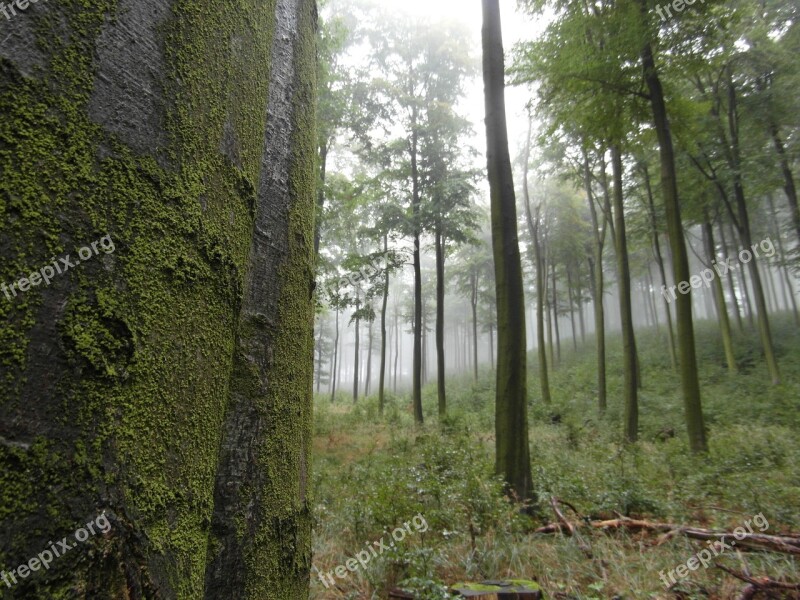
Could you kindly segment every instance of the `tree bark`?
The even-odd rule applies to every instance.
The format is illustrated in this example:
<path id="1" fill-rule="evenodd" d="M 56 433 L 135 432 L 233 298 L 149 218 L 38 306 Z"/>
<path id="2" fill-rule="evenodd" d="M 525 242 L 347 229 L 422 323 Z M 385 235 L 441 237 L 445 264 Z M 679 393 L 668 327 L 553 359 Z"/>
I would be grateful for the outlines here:
<path id="1" fill-rule="evenodd" d="M 611 147 L 614 184 L 613 199 L 616 236 L 616 250 L 619 278 L 618 285 L 623 344 L 624 396 L 624 433 L 626 441 L 633 443 L 638 440 L 638 378 L 637 355 L 632 309 L 631 285 L 626 232 L 622 183 L 622 161 L 620 149 L 616 144 Z"/>
<path id="2" fill-rule="evenodd" d="M 499 0 L 483 0 L 483 73 L 485 89 L 488 176 L 491 194 L 492 241 L 495 262 L 498 332 L 498 350 L 495 417 L 496 441 L 496 470 L 519 500 L 526 501 L 533 497 L 528 438 L 526 338 L 524 291 L 518 239 L 516 201 L 508 145 L 505 105 L 505 72 Z"/>
<path id="3" fill-rule="evenodd" d="M 414 308 L 412 380 L 412 400 L 415 423 L 420 424 L 424 422 L 421 393 L 422 383 L 423 354 L 422 343 L 423 312 L 420 239 L 420 216 L 421 206 L 420 185 L 418 167 L 418 150 L 417 111 L 414 107 L 412 118 L 411 160 L 412 178 L 412 207 L 414 248 L 413 253 L 414 287 Z"/>
<path id="4" fill-rule="evenodd" d="M 773 121 L 770 128 L 772 137 L 780 160 L 781 169 L 784 179 L 784 189 L 791 212 L 793 222 L 798 239 L 798 243 L 800 243 L 800 207 L 798 204 L 797 192 L 793 174 L 790 166 L 788 157 L 777 124 Z"/>
<path id="5" fill-rule="evenodd" d="M 374 320 L 370 320 L 368 331 L 368 346 L 364 393 L 365 397 L 369 396 L 371 390 L 372 370 L 372 360 L 374 336 Z"/>
<path id="6" fill-rule="evenodd" d="M 387 363 L 387 312 L 390 282 L 390 274 L 388 265 L 384 275 L 384 284 L 382 305 L 381 312 L 381 356 L 379 382 L 379 408 L 380 414 L 383 414 L 385 402 L 385 382 Z M 388 236 L 384 235 L 384 254 L 388 253 Z"/>
<path id="7" fill-rule="evenodd" d="M 445 266 L 444 245 L 441 230 L 441 222 L 437 223 L 435 235 L 436 257 L 436 333 L 438 413 L 440 419 L 446 415 L 446 383 L 445 360 L 444 318 L 445 284 Z"/>
<path id="8" fill-rule="evenodd" d="M 743 321 L 738 298 L 736 291 L 734 278 L 732 275 L 727 278 L 731 297 L 734 304 L 734 313 L 737 319 L 738 328 L 740 332 L 744 331 Z M 726 240 L 724 223 L 721 219 L 719 226 L 720 237 L 722 246 L 723 257 L 727 257 L 729 248 Z"/>
<path id="9" fill-rule="evenodd" d="M 662 293 L 667 321 L 670 358 L 673 370 L 678 370 L 676 347 L 673 326 L 671 306 L 668 298 L 667 289 L 668 283 L 661 246 L 656 212 L 649 171 L 645 164 L 642 167 L 647 195 L 651 229 L 653 238 L 653 247 L 662 283 Z"/>
<path id="10" fill-rule="evenodd" d="M 339 346 L 340 330 L 339 319 L 340 311 L 337 305 L 336 311 L 335 328 L 334 355 L 331 372 L 332 383 L 331 390 L 331 403 L 333 403 L 335 399 L 336 390 L 338 378 L 339 362 Z"/>
<path id="11" fill-rule="evenodd" d="M 599 411 L 602 415 L 607 409 L 606 359 L 605 336 L 605 315 L 603 302 L 604 288 L 603 253 L 605 243 L 607 216 L 604 216 L 604 224 L 601 230 L 599 225 L 597 211 L 592 190 L 591 172 L 587 153 L 584 153 L 584 180 L 590 211 L 594 240 L 593 255 L 590 259 L 590 271 L 592 278 L 592 287 L 595 329 L 598 388 L 598 401 Z"/>
<path id="12" fill-rule="evenodd" d="M 713 295 L 728 368 L 730 374 L 736 374 L 738 370 L 734 354 L 730 322 L 721 281 L 719 277 L 713 277 Z M 713 226 L 709 217 L 706 214 L 706 221 L 703 225 L 703 239 L 705 247 L 707 259 L 712 267 L 717 258 L 716 253 L 716 246 L 713 234 Z"/>
<path id="13" fill-rule="evenodd" d="M 360 298 L 357 291 L 355 308 L 356 312 L 355 327 L 354 369 L 353 374 L 353 399 L 354 403 L 358 401 L 359 395 L 359 375 L 360 343 L 360 316 L 359 312 L 361 307 Z"/>
<path id="14" fill-rule="evenodd" d="M 651 44 L 648 40 L 642 50 L 643 76 L 648 88 L 654 123 L 660 150 L 662 187 L 673 266 L 673 278 L 676 283 L 690 280 L 691 276 L 681 217 L 673 143 L 662 85 L 656 65 Z M 676 304 L 680 370 L 685 412 L 690 446 L 693 452 L 708 452 L 708 447 L 702 407 L 694 333 L 691 294 L 677 294 Z M 649 6 L 647 0 L 640 0 L 641 15 L 644 23 L 648 21 Z"/>
<path id="15" fill-rule="evenodd" d="M 544 269 L 540 236 L 540 206 L 537 206 L 535 219 L 531 209 L 528 178 L 529 174 L 529 168 L 532 128 L 532 119 L 529 114 L 529 126 L 526 141 L 525 160 L 523 186 L 523 191 L 527 222 L 533 245 L 536 279 L 536 291 L 537 295 L 536 310 L 537 344 L 537 352 L 539 364 L 539 377 L 543 404 L 551 404 L 547 358 L 547 350 L 545 342 L 544 309 L 545 311 Z"/>
<path id="16" fill-rule="evenodd" d="M 738 227 L 744 249 L 751 251 L 752 241 L 749 216 L 745 196 L 741 170 L 742 161 L 739 140 L 738 100 L 735 86 L 729 71 L 728 76 L 728 124 L 731 135 L 732 165 L 734 185 L 734 193 L 738 215 Z M 750 271 L 757 312 L 758 327 L 767 366 L 773 385 L 778 385 L 780 381 L 780 374 L 773 343 L 763 286 L 757 259 L 753 256 L 748 266 Z"/>
<path id="17" fill-rule="evenodd" d="M 782 235 L 779 224 L 777 220 L 774 199 L 772 193 L 768 193 L 767 197 L 772 223 L 772 228 L 775 233 L 781 265 L 780 270 L 783 276 L 782 284 L 782 288 L 784 292 L 784 300 L 788 300 L 787 307 L 791 306 L 793 313 L 796 326 L 800 327 L 800 315 L 795 296 L 795 289 L 789 271 L 786 260 L 786 254 Z"/>
<path id="18" fill-rule="evenodd" d="M 142 3 L 123 0 L 117 3 L 42 3 L 4 24 L 0 61 L 0 106 L 4 118 L 0 186 L 3 229 L 1 281 L 11 281 L 34 268 L 98 240 L 103 247 L 52 282 L 0 303 L 0 410 L 0 486 L 3 490 L 0 549 L 5 565 L 22 564 L 51 544 L 104 517 L 110 529 L 77 545 L 31 578 L 3 591 L 3 598 L 142 598 L 263 599 L 278 588 L 286 600 L 307 599 L 311 551 L 311 508 L 308 496 L 314 363 L 313 313 L 315 172 L 315 3 L 309 0 L 250 3 L 228 12 L 205 0 Z M 220 50 L 224 31 L 225 40 L 246 40 L 246 51 Z"/>
<path id="19" fill-rule="evenodd" d="M 478 288 L 477 275 L 474 271 L 471 275 L 471 300 L 473 341 L 473 351 L 474 373 L 474 381 L 477 382 L 479 376 L 478 369 L 478 318 L 477 314 L 478 298 Z"/>

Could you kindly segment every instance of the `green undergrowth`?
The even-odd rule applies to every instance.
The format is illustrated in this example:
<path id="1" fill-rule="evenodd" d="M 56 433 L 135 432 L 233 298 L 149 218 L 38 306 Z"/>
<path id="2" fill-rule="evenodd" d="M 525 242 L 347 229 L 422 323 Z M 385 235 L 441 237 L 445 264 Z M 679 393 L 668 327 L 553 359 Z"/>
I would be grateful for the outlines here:
<path id="1" fill-rule="evenodd" d="M 477 381 L 458 377 L 448 382 L 448 418 L 437 423 L 435 383 L 424 389 L 425 426 L 415 428 L 408 396 L 389 394 L 383 417 L 378 414 L 377 400 L 317 399 L 315 449 L 315 568 L 326 573 L 413 516 L 423 514 L 430 528 L 410 536 L 391 550 L 325 588 L 316 570 L 312 571 L 312 599 L 385 598 L 387 590 L 400 585 L 426 599 L 446 598 L 446 587 L 460 581 L 477 582 L 517 578 L 538 580 L 547 597 L 594 598 L 736 598 L 744 585 L 715 568 L 696 570 L 667 592 L 658 574 L 682 565 L 703 547 L 679 536 L 657 545 L 655 537 L 626 532 L 606 533 L 585 530 L 578 539 L 532 533 L 536 528 L 555 520 L 549 501 L 554 496 L 576 507 L 581 518 L 564 508 L 571 520 L 613 518 L 618 514 L 658 521 L 732 530 L 762 513 L 772 534 L 800 531 L 800 447 L 797 443 L 800 390 L 800 336 L 790 320 L 775 319 L 774 328 L 784 383 L 771 387 L 755 333 L 737 334 L 734 343 L 741 374 L 729 376 L 716 330 L 712 323 L 697 323 L 697 341 L 704 408 L 711 453 L 695 457 L 688 451 L 678 376 L 671 370 L 665 332 L 648 331 L 637 334 L 644 385 L 640 397 L 640 443 L 631 447 L 621 443 L 622 383 L 620 340 L 612 335 L 608 340 L 609 409 L 602 417 L 596 408 L 595 361 L 591 338 L 574 353 L 570 340 L 551 379 L 553 403 L 546 407 L 539 399 L 538 378 L 533 370 L 529 381 L 532 471 L 537 500 L 531 517 L 521 513 L 504 498 L 502 487 L 493 475 L 493 375 L 487 369 Z M 716 560 L 724 566 L 787 581 L 800 581 L 800 564 L 783 554 L 725 553 Z M 591 547 L 591 560 L 580 545 Z"/>

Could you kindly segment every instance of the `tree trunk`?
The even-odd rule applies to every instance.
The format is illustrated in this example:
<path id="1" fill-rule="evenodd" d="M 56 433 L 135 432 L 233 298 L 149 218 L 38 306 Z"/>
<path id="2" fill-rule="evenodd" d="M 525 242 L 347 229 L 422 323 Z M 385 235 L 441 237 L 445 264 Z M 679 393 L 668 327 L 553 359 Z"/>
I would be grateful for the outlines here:
<path id="1" fill-rule="evenodd" d="M 493 323 L 489 323 L 489 328 L 490 353 L 490 365 L 492 370 L 495 370 L 495 362 L 494 339 L 494 327 Z"/>
<path id="2" fill-rule="evenodd" d="M 339 340 L 340 333 L 339 320 L 339 309 L 338 306 L 336 310 L 335 329 L 334 351 L 331 372 L 331 402 L 333 403 L 335 399 L 338 372 Z"/>
<path id="3" fill-rule="evenodd" d="M 478 288 L 477 275 L 474 271 L 471 275 L 471 300 L 472 320 L 473 342 L 474 381 L 477 382 L 479 376 L 478 369 L 478 323 L 477 319 L 478 293 Z"/>
<path id="4" fill-rule="evenodd" d="M 797 192 L 793 175 L 785 148 L 777 124 L 773 121 L 770 128 L 772 137 L 780 160 L 781 169 L 784 179 L 784 188 L 791 212 L 793 222 L 798 238 L 798 243 L 800 243 L 800 207 L 798 204 Z"/>
<path id="5" fill-rule="evenodd" d="M 740 333 L 744 331 L 743 321 L 740 308 L 733 275 L 732 275 L 727 278 L 730 292 L 734 305 L 734 313 L 737 319 L 737 322 Z M 721 221 L 719 225 L 720 236 L 722 245 L 723 257 L 728 257 L 729 248 L 726 240 L 724 223 Z"/>
<path id="6" fill-rule="evenodd" d="M 505 72 L 499 0 L 483 0 L 483 71 L 485 90 L 488 177 L 490 186 L 493 253 L 495 262 L 498 329 L 498 351 L 495 418 L 496 438 L 496 470 L 519 500 L 526 501 L 533 497 L 528 437 L 525 305 L 521 262 L 518 241 L 516 203 L 509 151 L 505 107 Z"/>
<path id="7" fill-rule="evenodd" d="M 436 300 L 437 304 L 436 323 L 437 376 L 438 410 L 438 414 L 440 419 L 446 415 L 446 383 L 445 360 L 444 320 L 445 282 L 445 267 L 444 244 L 441 232 L 441 223 L 438 221 L 435 234 L 436 258 Z"/>
<path id="8" fill-rule="evenodd" d="M 372 368 L 373 342 L 374 342 L 374 322 L 372 319 L 369 323 L 368 336 L 368 346 L 367 361 L 365 379 L 365 383 L 364 394 L 367 398 L 371 392 Z"/>
<path id="9" fill-rule="evenodd" d="M 531 209 L 530 203 L 529 182 L 528 184 L 532 128 L 532 118 L 529 114 L 529 126 L 526 141 L 523 187 L 523 191 L 527 222 L 533 245 L 536 279 L 537 306 L 536 307 L 537 351 L 539 362 L 539 377 L 543 404 L 551 404 L 551 399 L 545 339 L 544 317 L 545 303 L 544 277 L 545 278 L 540 235 L 540 206 L 537 206 L 535 219 Z"/>
<path id="10" fill-rule="evenodd" d="M 604 224 L 601 231 L 592 190 L 591 173 L 588 154 L 584 151 L 584 180 L 590 211 L 594 240 L 593 257 L 589 257 L 592 282 L 592 290 L 595 326 L 598 391 L 598 404 L 600 413 L 603 414 L 607 408 L 606 360 L 605 337 L 605 317 L 603 300 L 604 290 L 603 251 L 605 243 L 607 216 L 604 216 Z"/>
<path id="11" fill-rule="evenodd" d="M 713 277 L 713 294 L 727 364 L 730 375 L 736 374 L 738 370 L 734 352 L 729 317 L 724 296 L 724 292 L 721 281 L 719 277 Z M 714 241 L 713 228 L 710 218 L 706 214 L 706 221 L 703 225 L 703 240 L 709 265 L 713 265 L 717 258 L 716 253 L 716 245 Z"/>
<path id="12" fill-rule="evenodd" d="M 387 364 L 387 329 L 386 324 L 390 282 L 390 275 L 388 265 L 384 277 L 384 283 L 383 298 L 381 312 L 381 354 L 379 384 L 379 408 L 380 414 L 383 414 L 385 402 L 385 380 Z M 388 236 L 384 235 L 384 254 L 388 253 Z"/>
<path id="13" fill-rule="evenodd" d="M 414 308 L 412 382 L 412 398 L 415 423 L 420 424 L 424 422 L 421 393 L 422 383 L 422 367 L 423 311 L 421 265 L 420 230 L 420 214 L 421 208 L 420 185 L 417 160 L 418 160 L 418 152 L 417 109 L 414 108 L 412 118 L 412 135 L 411 158 L 412 182 L 412 207 L 414 248 L 413 253 L 414 287 Z"/>
<path id="14" fill-rule="evenodd" d="M 566 269 L 568 284 L 567 290 L 568 294 L 570 315 L 571 330 L 573 341 L 573 349 L 576 353 L 578 348 L 577 341 L 577 334 L 575 318 L 575 311 L 573 297 L 574 292 L 573 289 L 573 285 L 571 271 L 568 265 Z"/>
<path id="15" fill-rule="evenodd" d="M 691 276 L 681 217 L 673 143 L 662 86 L 655 62 L 651 45 L 648 40 L 642 50 L 643 74 L 648 90 L 660 152 L 662 189 L 673 264 L 673 278 L 676 283 L 688 281 Z M 708 450 L 699 383 L 697 359 L 695 346 L 691 294 L 677 294 L 676 304 L 680 367 L 684 405 L 690 446 L 693 452 L 707 452 Z M 649 19 L 649 6 L 647 0 L 640 0 L 641 15 L 644 23 Z"/>
<path id="16" fill-rule="evenodd" d="M 47 571 L 4 591 L 3 598 L 148 598 L 245 599 L 266 597 L 277 588 L 287 600 L 308 598 L 312 509 L 307 498 L 314 363 L 313 325 L 315 134 L 315 4 L 309 0 L 250 3 L 230 13 L 205 0 L 183 2 L 42 4 L 4 24 L 0 52 L 0 105 L 3 115 L 0 192 L 3 229 L 1 281 L 11 281 L 35 265 L 45 265 L 96 240 L 94 254 L 54 281 L 0 305 L 0 409 L 0 469 L 3 492 L 0 550 L 5 565 L 22 563 L 89 522 L 109 528 L 54 560 Z M 248 41 L 247 52 L 219 51 L 221 33 Z"/>
<path id="17" fill-rule="evenodd" d="M 794 285 L 791 278 L 787 264 L 785 249 L 779 224 L 777 220 L 773 195 L 770 192 L 767 196 L 772 223 L 772 228 L 777 239 L 778 249 L 780 260 L 780 270 L 783 276 L 782 283 L 782 289 L 789 292 L 784 294 L 784 300 L 788 299 L 787 307 L 791 305 L 795 321 L 796 326 L 800 327 L 800 315 L 795 297 Z"/>
<path id="18" fill-rule="evenodd" d="M 552 279 L 552 306 L 554 330 L 555 334 L 556 352 L 556 361 L 554 364 L 554 369 L 561 361 L 561 354 L 560 333 L 559 324 L 557 283 L 556 274 L 556 266 L 554 258 L 550 263 Z"/>
<path id="19" fill-rule="evenodd" d="M 624 399 L 625 412 L 624 421 L 624 433 L 626 441 L 632 443 L 638 440 L 638 379 L 637 356 L 632 308 L 631 286 L 624 209 L 622 182 L 622 161 L 619 146 L 613 145 L 611 149 L 614 184 L 613 199 L 616 235 L 616 250 L 619 278 L 618 285 L 623 343 Z"/>
<path id="20" fill-rule="evenodd" d="M 744 186 L 741 174 L 741 154 L 739 140 L 739 128 L 736 89 L 729 71 L 728 78 L 728 124 L 731 135 L 732 165 L 734 185 L 734 193 L 737 207 L 739 232 L 744 248 L 752 252 L 752 240 L 749 217 L 744 191 Z M 763 287 L 756 257 L 752 257 L 749 265 L 756 304 L 759 332 L 767 366 L 773 385 L 778 385 L 780 381 L 780 374 L 775 354 Z"/>
<path id="21" fill-rule="evenodd" d="M 399 365 L 401 354 L 401 345 L 402 341 L 401 337 L 401 333 L 399 325 L 399 315 L 396 309 L 395 311 L 395 349 L 394 366 L 393 389 L 393 393 L 397 394 L 397 388 Z"/>
<path id="22" fill-rule="evenodd" d="M 662 293 L 668 329 L 669 349 L 672 368 L 677 371 L 678 367 L 675 339 L 673 327 L 671 307 L 667 290 L 668 283 L 661 246 L 655 205 L 648 166 L 644 165 L 642 167 L 647 195 L 651 229 L 653 238 L 653 247 L 662 283 Z"/>
<path id="23" fill-rule="evenodd" d="M 360 343 L 360 316 L 357 316 L 355 322 L 355 340 L 353 378 L 353 398 L 354 402 L 357 402 L 359 397 L 359 375 Z M 360 308 L 360 301 L 357 294 L 355 309 L 357 315 Z"/>

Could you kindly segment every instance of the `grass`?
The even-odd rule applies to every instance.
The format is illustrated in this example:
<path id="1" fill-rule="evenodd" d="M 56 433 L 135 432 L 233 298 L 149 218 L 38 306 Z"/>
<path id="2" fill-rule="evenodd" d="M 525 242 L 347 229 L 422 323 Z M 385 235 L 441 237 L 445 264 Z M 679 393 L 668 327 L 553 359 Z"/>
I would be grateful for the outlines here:
<path id="1" fill-rule="evenodd" d="M 445 599 L 444 587 L 456 582 L 516 578 L 537 580 L 548 598 L 735 598 L 745 585 L 713 567 L 692 572 L 668 593 L 658 575 L 685 563 L 704 546 L 678 537 L 657 546 L 655 537 L 635 534 L 587 532 L 582 537 L 591 547 L 593 559 L 587 559 L 574 538 L 533 534 L 533 529 L 554 519 L 547 506 L 551 495 L 566 500 L 588 517 L 612 517 L 614 512 L 656 520 L 732 530 L 759 513 L 765 516 L 771 534 L 800 530 L 800 447 L 797 442 L 800 425 L 800 335 L 789 319 L 775 319 L 774 330 L 784 383 L 771 387 L 755 333 L 738 334 L 734 343 L 741 374 L 729 376 L 714 324 L 698 323 L 697 337 L 704 408 L 710 443 L 709 456 L 694 456 L 688 451 L 678 377 L 671 371 L 664 332 L 646 331 L 637 335 L 644 386 L 640 396 L 640 441 L 634 448 L 621 444 L 621 342 L 613 336 L 608 342 L 609 408 L 605 417 L 597 415 L 593 341 L 571 352 L 571 341 L 551 379 L 553 404 L 542 406 L 534 370 L 529 381 L 530 441 L 534 486 L 539 499 L 535 518 L 523 515 L 503 497 L 501 485 L 493 475 L 493 377 L 487 370 L 476 383 L 465 377 L 448 381 L 448 419 L 437 423 L 434 385 L 424 389 L 425 426 L 415 428 L 408 396 L 390 396 L 383 417 L 379 416 L 375 397 L 352 404 L 344 399 L 332 405 L 325 396 L 316 404 L 314 567 L 326 574 L 416 516 L 425 518 L 425 531 L 415 529 L 402 541 L 325 587 L 312 569 L 312 598 L 323 600 L 387 598 L 387 590 L 402 583 L 425 600 Z M 728 552 L 716 560 L 730 568 L 800 582 L 799 561 L 784 555 Z"/>

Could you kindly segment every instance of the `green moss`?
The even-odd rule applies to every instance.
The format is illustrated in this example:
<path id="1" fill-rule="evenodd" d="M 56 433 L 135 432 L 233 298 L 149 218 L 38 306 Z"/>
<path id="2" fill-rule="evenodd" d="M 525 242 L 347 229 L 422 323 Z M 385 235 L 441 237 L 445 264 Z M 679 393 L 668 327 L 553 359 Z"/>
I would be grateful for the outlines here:
<path id="1" fill-rule="evenodd" d="M 0 382 L 0 409 L 17 410 L 28 378 L 42 375 L 29 369 L 30 333 L 40 320 L 55 318 L 64 359 L 48 410 L 54 439 L 44 439 L 34 451 L 0 446 L 3 530 L 15 536 L 4 562 L 21 561 L 50 537 L 64 535 L 97 506 L 108 506 L 135 529 L 139 547 L 115 547 L 120 561 L 151 557 L 140 576 L 167 582 L 176 598 L 197 599 L 202 593 L 219 442 L 229 393 L 236 326 L 249 256 L 256 183 L 260 173 L 274 13 L 274 1 L 179 0 L 173 4 L 173 18 L 163 26 L 166 57 L 168 147 L 163 149 L 167 161 L 137 154 L 86 117 L 94 75 L 94 43 L 107 17 L 114 15 L 115 2 L 67 0 L 59 5 L 66 21 L 49 12 L 36 24 L 40 47 L 50 60 L 36 79 L 23 78 L 9 62 L 0 58 L 0 213 L 0 234 L 6 259 L 0 267 L 0 282 L 10 282 L 78 247 L 110 233 L 117 247 L 113 255 L 99 256 L 62 277 L 51 290 L 35 289 L 9 302 L 0 295 L 0 360 L 6 373 Z M 287 294 L 282 313 L 290 322 L 284 341 L 287 357 L 310 356 L 310 304 L 291 305 L 291 294 L 307 294 L 311 275 L 308 239 L 304 239 L 286 273 Z M 58 599 L 81 581 L 94 580 L 92 561 L 75 570 L 76 560 L 58 564 L 62 578 L 46 576 L 35 582 L 39 593 Z M 304 436 L 303 460 L 307 459 L 310 427 L 309 391 L 279 401 L 301 407 L 300 415 L 284 414 L 281 431 Z M 310 208 L 304 200 L 293 220 L 293 237 L 311 235 Z M 67 295 L 59 314 L 39 314 L 46 294 L 57 288 Z M 290 515 L 307 511 L 290 500 L 298 480 L 278 494 L 280 510 Z M 35 536 L 22 537 L 27 525 L 40 522 L 43 514 L 62 515 Z M 297 541 L 306 567 L 311 542 L 306 514 Z M 235 141 L 232 160 L 219 152 L 226 127 Z M 278 379 L 277 398 L 303 373 L 288 372 Z M 313 182 L 304 177 L 298 184 L 310 201 Z M 63 493 L 42 494 L 44 484 Z M 300 125 L 313 132 L 312 121 Z"/>

